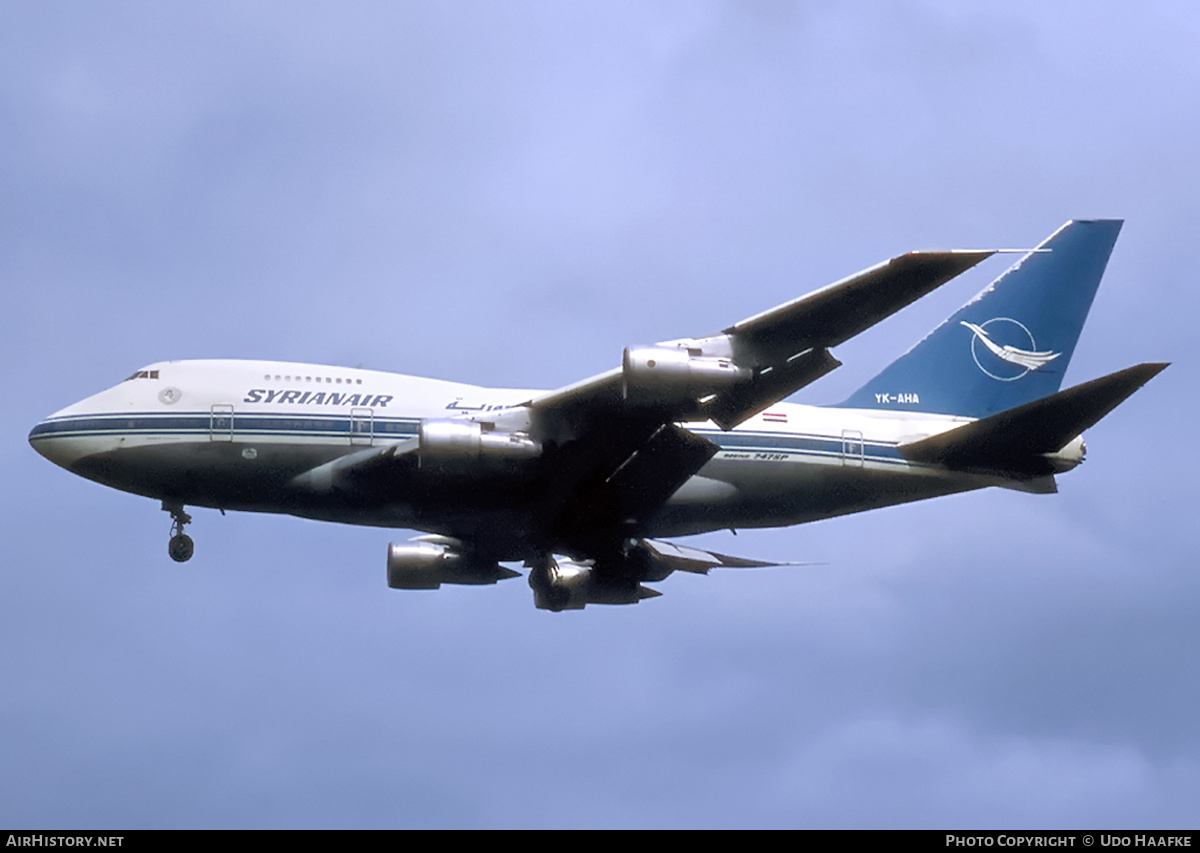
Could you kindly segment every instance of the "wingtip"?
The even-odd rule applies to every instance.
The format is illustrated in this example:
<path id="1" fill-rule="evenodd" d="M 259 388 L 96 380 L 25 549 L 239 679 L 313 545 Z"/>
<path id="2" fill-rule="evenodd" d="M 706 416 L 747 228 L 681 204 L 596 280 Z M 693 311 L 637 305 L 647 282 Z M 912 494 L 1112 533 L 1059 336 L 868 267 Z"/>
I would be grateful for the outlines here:
<path id="1" fill-rule="evenodd" d="M 1149 362 L 1138 366 L 1138 369 L 1144 374 L 1144 378 L 1143 382 L 1147 382 L 1155 377 L 1172 364 L 1169 362 Z"/>

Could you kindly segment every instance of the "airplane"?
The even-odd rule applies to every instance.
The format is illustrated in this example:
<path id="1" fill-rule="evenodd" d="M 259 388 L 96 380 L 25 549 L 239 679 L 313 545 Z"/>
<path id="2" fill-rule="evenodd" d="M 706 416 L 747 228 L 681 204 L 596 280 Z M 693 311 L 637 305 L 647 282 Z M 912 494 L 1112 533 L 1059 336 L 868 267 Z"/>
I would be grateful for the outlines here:
<path id="1" fill-rule="evenodd" d="M 503 563 L 524 563 L 537 608 L 557 611 L 597 604 L 629 604 L 662 594 L 648 585 L 677 572 L 786 564 L 710 552 L 668 539 L 717 530 L 785 526 L 992 486 L 1045 494 L 1057 491 L 1055 476 L 1077 467 L 1086 455 L 1082 434 L 1168 365 L 1149 362 L 1061 391 L 1062 380 L 1122 224 L 1119 220 L 1071 220 L 840 405 L 808 407 L 783 400 L 841 365 L 830 350 L 990 257 L 999 250 L 911 252 L 709 335 L 626 348 L 620 367 L 553 391 L 498 389 L 368 370 L 266 361 L 210 360 L 160 362 L 136 371 L 121 383 L 53 414 L 33 428 L 28 440 L 47 459 L 87 479 L 160 501 L 172 519 L 169 555 L 180 563 L 194 554 L 186 506 L 290 514 L 311 519 L 420 531 L 408 544 L 388 543 L 387 578 L 392 589 L 437 589 L 443 584 L 491 584 L 520 574 Z"/>

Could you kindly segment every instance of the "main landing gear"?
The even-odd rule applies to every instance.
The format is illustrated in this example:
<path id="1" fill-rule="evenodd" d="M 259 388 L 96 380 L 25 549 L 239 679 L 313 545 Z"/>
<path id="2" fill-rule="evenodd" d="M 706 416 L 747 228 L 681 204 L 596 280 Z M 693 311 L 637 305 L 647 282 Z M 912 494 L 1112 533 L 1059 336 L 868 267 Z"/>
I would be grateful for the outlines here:
<path id="1" fill-rule="evenodd" d="M 192 521 L 191 516 L 185 512 L 182 504 L 170 504 L 164 501 L 162 505 L 163 510 L 168 511 L 172 516 L 171 537 L 168 544 L 168 553 L 173 560 L 180 563 L 188 561 L 192 557 L 194 550 L 194 543 L 190 536 L 184 533 L 184 526 Z"/>

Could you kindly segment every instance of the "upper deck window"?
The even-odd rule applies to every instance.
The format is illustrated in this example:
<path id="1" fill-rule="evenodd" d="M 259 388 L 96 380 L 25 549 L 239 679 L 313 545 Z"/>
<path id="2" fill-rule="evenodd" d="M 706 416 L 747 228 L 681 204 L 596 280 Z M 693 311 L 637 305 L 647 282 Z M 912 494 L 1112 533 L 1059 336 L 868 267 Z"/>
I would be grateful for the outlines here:
<path id="1" fill-rule="evenodd" d="M 364 381 L 360 378 L 353 379 L 349 377 L 343 378 L 339 377 L 335 378 L 330 376 L 317 376 L 283 375 L 275 374 L 273 377 L 274 381 L 293 382 L 315 382 L 320 383 L 355 384 L 362 385 Z M 272 381 L 272 374 L 267 374 L 263 377 L 265 381 Z M 157 378 L 157 371 L 150 371 L 152 378 Z M 130 377 L 130 379 L 139 378 L 140 373 Z"/>

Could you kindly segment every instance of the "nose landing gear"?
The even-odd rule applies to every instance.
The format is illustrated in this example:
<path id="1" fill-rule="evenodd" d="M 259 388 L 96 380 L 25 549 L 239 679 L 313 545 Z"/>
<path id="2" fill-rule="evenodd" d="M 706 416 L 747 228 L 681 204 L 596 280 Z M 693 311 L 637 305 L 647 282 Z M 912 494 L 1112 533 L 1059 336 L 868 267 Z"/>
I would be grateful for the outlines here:
<path id="1" fill-rule="evenodd" d="M 191 516 L 185 512 L 182 504 L 170 504 L 163 502 L 162 508 L 170 513 L 172 518 L 171 535 L 168 545 L 168 553 L 173 560 L 180 563 L 188 561 L 192 557 L 194 550 L 194 543 L 190 536 L 184 533 L 184 526 L 192 521 Z"/>

